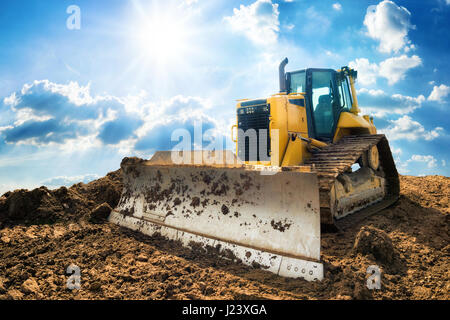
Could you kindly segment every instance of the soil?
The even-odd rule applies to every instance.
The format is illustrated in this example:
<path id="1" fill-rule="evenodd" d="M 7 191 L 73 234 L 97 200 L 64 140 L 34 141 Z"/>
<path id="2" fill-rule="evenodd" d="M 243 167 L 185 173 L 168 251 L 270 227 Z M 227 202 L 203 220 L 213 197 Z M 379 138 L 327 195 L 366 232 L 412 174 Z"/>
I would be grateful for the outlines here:
<path id="1" fill-rule="evenodd" d="M 42 187 L 33 191 L 19 190 L 7 193 L 0 197 L 0 299 L 450 299 L 449 191 L 450 178 L 441 176 L 411 177 L 401 176 L 401 197 L 395 205 L 362 220 L 349 218 L 345 228 L 335 233 L 322 234 L 322 258 L 325 268 L 325 279 L 320 282 L 308 282 L 302 279 L 283 278 L 254 266 L 248 267 L 218 258 L 212 253 L 186 249 L 176 242 L 157 237 L 150 237 L 104 222 L 109 210 L 117 205 L 122 190 L 121 171 L 117 170 L 94 182 L 53 190 Z M 377 265 L 381 271 L 381 290 L 370 290 L 366 287 L 367 267 Z M 80 267 L 80 289 L 67 290 L 67 283 L 73 280 L 66 272 L 70 264 Z"/>

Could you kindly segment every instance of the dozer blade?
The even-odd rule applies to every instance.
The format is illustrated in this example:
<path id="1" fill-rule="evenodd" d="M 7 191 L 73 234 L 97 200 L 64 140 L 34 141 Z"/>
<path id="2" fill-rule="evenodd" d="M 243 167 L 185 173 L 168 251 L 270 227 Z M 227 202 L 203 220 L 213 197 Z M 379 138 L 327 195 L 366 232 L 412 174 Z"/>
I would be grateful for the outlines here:
<path id="1" fill-rule="evenodd" d="M 295 167 L 289 171 L 268 172 L 258 168 L 239 164 L 225 165 L 175 165 L 170 160 L 170 152 L 158 152 L 149 162 L 134 158 L 125 158 L 121 165 L 124 175 L 124 190 L 119 204 L 109 217 L 111 222 L 136 230 L 148 235 L 160 234 L 170 239 L 179 241 L 184 245 L 196 249 L 199 244 L 210 251 L 214 250 L 221 256 L 265 269 L 282 276 L 291 277 L 302 277 L 308 280 L 321 280 L 323 276 L 323 267 L 320 261 L 320 218 L 319 195 L 316 173 L 295 171 Z"/>

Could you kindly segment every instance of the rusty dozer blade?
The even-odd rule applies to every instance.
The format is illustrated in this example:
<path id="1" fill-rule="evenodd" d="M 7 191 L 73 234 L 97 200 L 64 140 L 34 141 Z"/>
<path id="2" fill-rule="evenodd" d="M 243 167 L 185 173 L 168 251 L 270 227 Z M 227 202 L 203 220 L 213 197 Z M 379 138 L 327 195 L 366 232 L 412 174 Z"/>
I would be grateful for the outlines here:
<path id="1" fill-rule="evenodd" d="M 125 158 L 121 165 L 124 176 L 124 190 L 118 207 L 114 209 L 109 218 L 111 222 L 150 235 L 159 234 L 170 239 L 179 241 L 185 246 L 193 248 L 200 245 L 210 251 L 214 250 L 221 256 L 265 269 L 279 275 L 289 277 L 302 277 L 308 280 L 321 280 L 323 276 L 323 267 L 320 261 L 320 216 L 318 183 L 316 173 L 302 172 L 293 168 L 289 171 L 282 171 L 278 168 L 266 169 L 239 164 L 236 160 L 233 164 L 220 165 L 212 164 L 206 165 L 174 164 L 172 160 L 173 152 L 157 152 L 150 161 L 133 158 Z M 201 151 L 183 155 L 193 159 L 200 155 L 203 163 L 207 162 Z M 226 152 L 223 157 L 235 157 L 231 152 Z"/>

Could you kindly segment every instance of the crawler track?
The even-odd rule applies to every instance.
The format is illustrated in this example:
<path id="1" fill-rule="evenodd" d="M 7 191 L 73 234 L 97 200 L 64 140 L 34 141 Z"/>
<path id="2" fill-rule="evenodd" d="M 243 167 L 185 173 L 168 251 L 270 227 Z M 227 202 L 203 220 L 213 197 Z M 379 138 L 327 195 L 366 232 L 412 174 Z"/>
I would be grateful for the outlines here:
<path id="1" fill-rule="evenodd" d="M 387 186 L 386 195 L 383 201 L 360 211 L 365 211 L 373 213 L 382 209 L 390 205 L 398 199 L 400 190 L 398 174 L 387 139 L 382 133 L 375 135 L 369 135 L 347 136 L 343 138 L 338 142 L 329 146 L 313 152 L 313 156 L 305 162 L 312 166 L 313 170 L 317 172 L 319 180 L 320 200 L 321 223 L 327 225 L 334 225 L 334 221 L 330 194 L 332 187 L 339 175 L 344 173 L 366 152 L 375 144 L 378 148 L 380 160 L 380 166 L 376 174 L 385 177 Z"/>

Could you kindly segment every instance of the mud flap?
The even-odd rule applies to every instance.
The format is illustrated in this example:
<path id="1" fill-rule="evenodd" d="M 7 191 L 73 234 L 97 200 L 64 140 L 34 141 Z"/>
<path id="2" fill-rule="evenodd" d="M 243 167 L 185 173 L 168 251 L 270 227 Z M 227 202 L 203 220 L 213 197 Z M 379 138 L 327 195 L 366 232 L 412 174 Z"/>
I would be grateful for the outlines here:
<path id="1" fill-rule="evenodd" d="M 320 223 L 319 194 L 316 174 L 293 171 L 280 171 L 269 174 L 260 170 L 243 166 L 222 167 L 186 165 L 160 165 L 143 161 L 139 162 L 121 163 L 124 174 L 124 189 L 120 203 L 110 216 L 110 222 L 134 229 L 149 235 L 160 234 L 170 239 L 179 240 L 186 246 L 197 244 L 217 250 L 218 254 L 251 265 L 257 265 L 274 273 L 289 277 L 302 277 L 308 280 L 323 279 L 323 268 L 320 262 Z"/>

